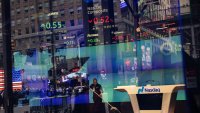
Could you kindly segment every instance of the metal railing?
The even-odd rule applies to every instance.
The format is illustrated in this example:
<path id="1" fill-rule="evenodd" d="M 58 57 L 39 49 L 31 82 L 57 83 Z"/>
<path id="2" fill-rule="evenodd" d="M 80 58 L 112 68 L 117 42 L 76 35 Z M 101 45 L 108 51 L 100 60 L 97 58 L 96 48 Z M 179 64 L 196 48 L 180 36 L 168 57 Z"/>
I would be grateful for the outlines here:
<path id="1" fill-rule="evenodd" d="M 188 5 L 189 6 L 174 7 L 169 8 L 165 9 L 161 9 L 157 10 L 158 9 L 152 10 L 150 10 L 146 11 L 144 15 L 141 20 L 141 23 L 146 23 L 156 21 L 160 21 L 170 19 L 172 19 L 180 15 L 186 15 L 191 13 L 190 6 Z"/>

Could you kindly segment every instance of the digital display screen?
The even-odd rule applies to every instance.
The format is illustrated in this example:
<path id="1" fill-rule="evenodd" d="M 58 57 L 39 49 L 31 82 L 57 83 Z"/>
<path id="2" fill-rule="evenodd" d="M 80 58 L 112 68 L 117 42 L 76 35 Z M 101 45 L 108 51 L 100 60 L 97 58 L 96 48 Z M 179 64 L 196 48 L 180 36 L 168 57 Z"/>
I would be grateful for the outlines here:
<path id="1" fill-rule="evenodd" d="M 99 18 L 97 17 L 87 21 L 90 23 L 99 24 L 100 23 L 104 24 L 105 23 L 113 22 L 112 18 L 111 20 L 109 16 L 104 16 L 100 17 Z"/>
<path id="2" fill-rule="evenodd" d="M 85 45 L 89 46 L 93 46 L 102 45 L 112 44 L 113 41 L 112 40 L 115 35 L 114 33 L 116 28 L 114 20 L 114 13 L 113 0 L 101 0 L 101 2 L 97 3 L 90 1 L 92 2 L 87 2 L 83 0 L 83 5 L 84 15 L 83 20 L 84 18 L 84 23 L 85 35 L 87 44 Z"/>
<path id="3" fill-rule="evenodd" d="M 141 110 L 141 112 L 157 111 L 162 111 L 163 106 L 173 104 L 168 111 L 190 111 L 185 107 L 190 99 L 192 104 L 198 103 L 194 94 L 198 85 L 197 77 L 198 73 L 197 69 L 193 66 L 196 62 L 195 58 L 199 56 L 195 52 L 195 48 L 190 40 L 186 40 L 188 33 L 187 25 L 190 25 L 189 17 L 192 10 L 190 5 L 189 0 L 153 0 L 42 0 L 34 0 L 30 1 L 26 0 L 22 2 L 18 0 L 3 0 L 0 4 L 2 4 L 2 30 L 2 37 L 7 38 L 6 32 L 11 38 L 12 56 L 10 63 L 4 64 L 7 62 L 2 58 L 7 54 L 2 51 L 9 50 L 4 43 L 0 57 L 1 62 L 0 75 L 0 96 L 7 98 L 12 101 L 14 112 L 17 112 L 18 108 L 24 112 L 37 113 L 35 112 L 62 113 L 108 113 L 112 112 L 131 113 Z M 10 67 L 12 71 L 12 75 L 4 75 L 4 71 L 8 69 L 3 67 L 12 63 Z M 9 92 L 11 85 L 13 86 L 12 95 L 2 95 Z M 9 16 L 6 12 L 10 12 L 11 18 L 4 19 Z M 9 104 L 9 101 L 4 101 L 5 106 Z M 195 29 L 199 26 L 195 26 L 193 30 L 195 32 L 199 31 Z M 12 84 L 4 84 L 9 82 L 12 78 Z M 172 103 L 176 101 L 177 106 Z M 9 25 L 5 26 L 6 21 Z M 173 94 L 168 96 L 171 91 Z M 2 105 L 6 110 L 7 107 Z M 2 99 L 0 97 L 0 105 Z M 9 10 L 3 11 L 7 8 Z"/>
<path id="4" fill-rule="evenodd" d="M 89 85 L 93 82 L 93 78 L 97 78 L 98 82 L 102 85 L 103 95 L 103 100 L 110 102 L 126 102 L 130 101 L 127 93 L 123 93 L 113 90 L 118 86 L 123 86 L 132 85 L 136 84 L 140 86 L 146 85 L 147 81 L 153 80 L 155 85 L 183 84 L 184 84 L 183 63 L 181 47 L 181 43 L 180 36 L 175 36 L 171 38 L 156 39 L 139 41 L 135 42 L 121 43 L 109 45 L 102 45 L 87 47 L 70 48 L 64 49 L 59 49 L 55 54 L 56 58 L 57 74 L 57 79 L 61 81 L 61 83 L 66 83 L 69 79 L 74 78 L 80 76 L 86 80 L 88 80 L 87 84 Z M 16 68 L 23 68 L 25 71 L 23 80 L 26 81 L 26 85 L 35 90 L 48 89 L 48 78 L 52 76 L 48 74 L 52 67 L 51 59 L 51 53 L 45 50 L 36 54 L 40 56 L 39 64 L 35 63 L 36 59 L 34 59 L 35 55 L 31 56 L 28 56 L 16 53 L 14 57 L 19 60 L 15 60 Z M 80 102 L 85 103 L 92 102 L 92 94 L 90 91 L 82 95 L 83 96 L 89 98 Z M 184 91 L 178 94 L 178 99 L 184 99 Z M 28 69 L 26 65 L 32 65 Z M 81 94 L 79 97 L 81 98 Z"/>

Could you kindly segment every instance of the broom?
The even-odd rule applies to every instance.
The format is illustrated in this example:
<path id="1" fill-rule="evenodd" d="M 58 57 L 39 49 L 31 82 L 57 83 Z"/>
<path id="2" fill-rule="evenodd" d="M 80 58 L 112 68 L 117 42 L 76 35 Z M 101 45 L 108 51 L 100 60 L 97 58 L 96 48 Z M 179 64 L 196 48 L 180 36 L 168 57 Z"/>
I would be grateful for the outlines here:
<path id="1" fill-rule="evenodd" d="M 121 113 L 116 107 L 112 106 L 109 102 L 104 102 L 110 106 L 110 111 L 113 113 Z M 94 89 L 89 88 L 90 90 L 100 98 L 103 100 L 103 99 L 99 94 L 94 91 L 92 90 Z"/>

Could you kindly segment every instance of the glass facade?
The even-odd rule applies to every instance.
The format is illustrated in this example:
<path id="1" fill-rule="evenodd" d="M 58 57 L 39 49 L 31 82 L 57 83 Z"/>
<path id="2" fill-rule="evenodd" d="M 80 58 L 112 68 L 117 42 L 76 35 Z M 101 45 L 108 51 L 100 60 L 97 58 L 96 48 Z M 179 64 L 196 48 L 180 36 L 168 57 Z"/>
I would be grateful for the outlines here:
<path id="1" fill-rule="evenodd" d="M 188 101 L 185 87 L 188 83 L 185 70 L 186 66 L 185 54 L 188 52 L 184 32 L 184 27 L 187 27 L 184 22 L 186 17 L 191 15 L 190 0 L 39 0 L 10 0 L 10 16 L 12 47 L 12 82 L 13 92 L 12 96 L 13 108 L 14 113 L 111 113 L 115 112 L 124 113 L 130 113 L 137 112 L 137 106 L 143 112 L 148 113 L 152 112 L 159 113 L 169 113 L 160 111 L 168 108 L 163 107 L 167 99 L 166 94 L 178 94 L 174 98 L 176 106 L 170 113 L 189 113 L 189 108 L 185 107 Z M 0 58 L 0 83 L 1 99 L 3 100 L 5 79 L 3 63 L 3 55 Z M 191 56 L 199 54 L 190 48 Z M 193 86 L 198 86 L 193 79 L 191 82 Z M 3 107 L 4 105 L 2 100 L 2 108 L 0 112 L 4 112 Z M 136 100 L 133 95 L 137 96 L 137 102 Z M 2 54 L 6 51 L 0 50 Z M 5 43 L 0 39 L 0 43 Z M 170 90 L 171 86 L 175 89 Z"/>

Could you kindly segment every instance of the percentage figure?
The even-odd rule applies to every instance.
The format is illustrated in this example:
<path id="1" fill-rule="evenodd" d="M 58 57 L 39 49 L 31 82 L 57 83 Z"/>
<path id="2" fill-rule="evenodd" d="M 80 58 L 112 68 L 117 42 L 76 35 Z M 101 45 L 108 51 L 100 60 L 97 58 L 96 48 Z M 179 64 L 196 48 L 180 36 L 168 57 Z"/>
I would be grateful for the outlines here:
<path id="1" fill-rule="evenodd" d="M 87 21 L 90 23 L 99 24 L 100 23 L 104 23 L 102 24 L 107 23 L 113 22 L 112 18 L 111 20 L 109 16 L 102 16 L 100 17 L 96 17 L 89 20 Z"/>

